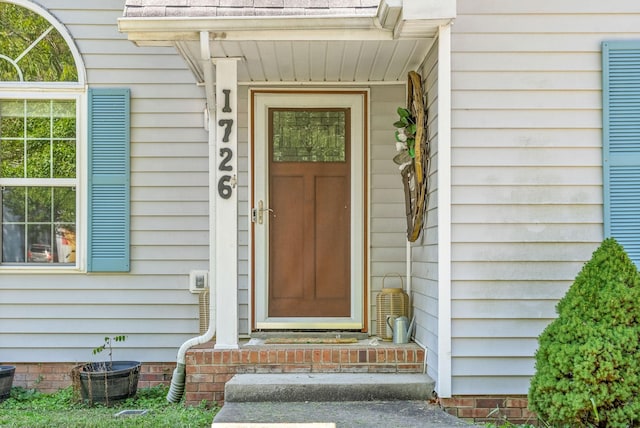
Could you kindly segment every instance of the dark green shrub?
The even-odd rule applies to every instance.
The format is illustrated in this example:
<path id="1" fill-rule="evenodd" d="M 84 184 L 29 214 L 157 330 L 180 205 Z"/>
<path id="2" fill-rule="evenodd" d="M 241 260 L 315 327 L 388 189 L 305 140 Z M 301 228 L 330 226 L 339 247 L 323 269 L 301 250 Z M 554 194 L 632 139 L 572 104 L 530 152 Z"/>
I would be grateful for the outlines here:
<path id="1" fill-rule="evenodd" d="M 557 305 L 558 318 L 548 325 L 539 338 L 539 348 L 536 354 L 536 372 L 531 381 L 529 392 L 529 407 L 538 414 L 541 419 L 552 426 L 628 427 L 640 424 L 640 274 L 621 246 L 611 237 L 603 242 L 583 268 L 566 294 Z"/>

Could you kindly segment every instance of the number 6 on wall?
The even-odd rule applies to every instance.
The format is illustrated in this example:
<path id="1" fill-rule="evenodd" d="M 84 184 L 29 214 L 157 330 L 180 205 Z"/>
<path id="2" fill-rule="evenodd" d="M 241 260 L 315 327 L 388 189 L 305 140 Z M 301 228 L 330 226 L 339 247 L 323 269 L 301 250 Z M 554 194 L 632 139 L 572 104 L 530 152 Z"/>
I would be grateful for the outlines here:
<path id="1" fill-rule="evenodd" d="M 231 183 L 232 177 L 229 175 L 223 175 L 218 182 L 218 192 L 220 196 L 224 199 L 229 199 L 232 194 L 232 187 Z"/>

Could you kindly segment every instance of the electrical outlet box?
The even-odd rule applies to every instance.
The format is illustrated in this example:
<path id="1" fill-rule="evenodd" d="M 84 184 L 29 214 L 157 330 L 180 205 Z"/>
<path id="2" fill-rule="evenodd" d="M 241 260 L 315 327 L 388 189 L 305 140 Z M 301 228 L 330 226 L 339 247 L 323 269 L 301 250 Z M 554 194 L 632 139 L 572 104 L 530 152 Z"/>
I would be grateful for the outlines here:
<path id="1" fill-rule="evenodd" d="M 205 290 L 209 287 L 208 275 L 208 271 L 191 271 L 189 277 L 189 289 L 191 293 L 200 293 Z"/>

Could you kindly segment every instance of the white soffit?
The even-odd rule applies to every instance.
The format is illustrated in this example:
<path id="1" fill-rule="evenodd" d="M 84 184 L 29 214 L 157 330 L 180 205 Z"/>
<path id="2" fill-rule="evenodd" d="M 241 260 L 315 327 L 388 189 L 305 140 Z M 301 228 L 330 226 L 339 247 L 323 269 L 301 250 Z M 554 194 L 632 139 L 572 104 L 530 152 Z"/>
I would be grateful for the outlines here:
<path id="1" fill-rule="evenodd" d="M 258 82 L 275 83 L 334 82 L 338 83 L 387 81 L 404 82 L 408 71 L 418 69 L 431 46 L 432 39 L 414 40 L 360 41 L 246 41 L 238 42 L 213 40 L 210 44 L 212 57 L 238 57 L 243 59 L 238 64 L 238 80 L 242 83 Z M 194 42 L 177 42 L 176 46 L 181 54 L 187 60 L 199 81 L 203 81 L 199 61 L 199 45 Z"/>

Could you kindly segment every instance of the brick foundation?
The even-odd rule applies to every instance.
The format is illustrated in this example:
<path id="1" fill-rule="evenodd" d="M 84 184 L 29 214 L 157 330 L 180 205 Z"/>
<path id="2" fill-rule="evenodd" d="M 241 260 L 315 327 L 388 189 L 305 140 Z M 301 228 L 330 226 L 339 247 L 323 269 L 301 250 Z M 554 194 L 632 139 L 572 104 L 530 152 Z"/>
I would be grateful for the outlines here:
<path id="1" fill-rule="evenodd" d="M 13 387 L 21 387 L 29 389 L 35 389 L 44 393 L 52 393 L 70 386 L 72 382 L 71 377 L 71 369 L 78 364 L 72 363 L 3 363 L 3 365 L 16 365 L 16 370 L 13 382 Z M 152 387 L 160 384 L 169 385 L 171 378 L 175 363 L 156 363 L 152 362 L 142 364 L 138 386 L 140 388 Z"/>
<path id="2" fill-rule="evenodd" d="M 415 344 L 397 345 L 385 343 L 376 346 L 340 345 L 277 345 L 245 347 L 235 350 L 214 350 L 212 342 L 189 349 L 186 355 L 186 374 L 185 397 L 186 405 L 196 405 L 203 401 L 216 402 L 221 406 L 224 401 L 224 386 L 235 374 L 246 373 L 422 373 L 425 351 Z"/>
<path id="3" fill-rule="evenodd" d="M 478 423 L 489 422 L 498 424 L 508 422 L 512 424 L 526 424 L 537 425 L 537 416 L 528 409 L 528 400 L 526 396 L 479 396 L 475 397 L 465 396 L 458 396 L 451 398 L 440 398 L 439 401 L 441 406 L 450 414 L 466 421 Z"/>
<path id="4" fill-rule="evenodd" d="M 397 345 L 386 343 L 373 347 L 347 346 L 313 346 L 309 345 L 295 346 L 244 347 L 237 350 L 213 350 L 213 342 L 189 349 L 186 356 L 187 367 L 186 372 L 185 400 L 187 405 L 197 405 L 204 400 L 210 403 L 216 402 L 221 406 L 224 401 L 224 384 L 238 373 L 319 373 L 323 372 L 344 373 L 422 373 L 425 351 L 415 344 Z M 536 415 L 527 408 L 528 401 L 526 396 L 457 396 L 452 398 L 438 398 L 439 404 L 450 414 L 467 421 L 479 423 L 484 422 L 522 424 L 537 424 Z M 46 393 L 52 393 L 71 385 L 71 370 L 76 363 L 1 363 L 4 365 L 16 365 L 13 385 Z M 144 388 L 169 384 L 176 364 L 151 362 L 142 365 L 138 388 Z"/>

